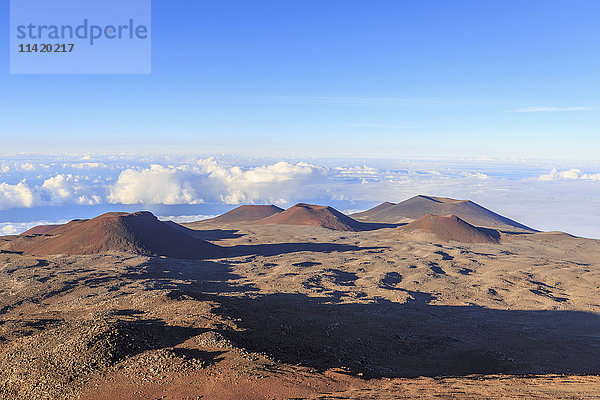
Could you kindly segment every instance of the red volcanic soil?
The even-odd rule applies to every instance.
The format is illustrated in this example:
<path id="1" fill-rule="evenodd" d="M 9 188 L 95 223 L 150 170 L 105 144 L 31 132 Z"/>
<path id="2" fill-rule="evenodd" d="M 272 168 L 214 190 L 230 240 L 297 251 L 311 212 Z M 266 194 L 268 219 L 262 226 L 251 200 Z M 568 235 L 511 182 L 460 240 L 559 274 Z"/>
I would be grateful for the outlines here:
<path id="1" fill-rule="evenodd" d="M 32 228 L 21 234 L 22 235 L 39 235 L 48 233 L 53 230 L 63 225 L 59 224 L 56 224 L 58 225 L 39 225 Z"/>
<path id="2" fill-rule="evenodd" d="M 466 243 L 499 243 L 500 235 L 497 230 L 476 227 L 468 223 L 454 215 L 444 216 L 434 215 L 430 214 L 420 218 L 402 227 L 396 228 L 396 232 L 433 234 L 439 239 L 445 241 L 454 241 Z"/>
<path id="3" fill-rule="evenodd" d="M 295 225 L 303 225 L 316 226 L 335 230 L 348 231 L 358 231 L 363 230 L 363 223 L 357 221 L 328 206 L 319 206 L 300 203 L 282 212 L 261 220 L 256 224 L 272 224 Z"/>
<path id="4" fill-rule="evenodd" d="M 374 216 L 378 216 L 382 214 L 387 210 L 397 204 L 389 202 L 385 202 L 375 207 L 365 211 L 352 214 L 351 215 L 353 218 L 369 220 Z"/>
<path id="5" fill-rule="evenodd" d="M 274 205 L 242 205 L 230 211 L 215 218 L 203 221 L 202 222 L 230 223 L 251 222 L 257 221 L 279 213 L 285 210 Z"/>
<path id="6" fill-rule="evenodd" d="M 109 252 L 122 252 L 153 256 L 165 256 L 182 259 L 199 259 L 223 254 L 222 248 L 189 235 L 167 223 L 161 222 L 151 212 L 137 212 L 135 213 L 108 213 L 89 220 L 72 221 L 51 231 L 50 236 L 43 236 L 23 244 L 20 250 L 27 254 L 43 255 L 58 254 L 93 254 Z"/>
<path id="7" fill-rule="evenodd" d="M 397 204 L 389 203 L 384 203 L 374 208 L 360 213 L 352 214 L 351 217 L 366 222 L 396 223 L 401 222 L 405 222 L 407 218 L 414 220 L 430 214 L 439 215 L 456 215 L 465 221 L 476 226 L 512 231 L 526 231 L 533 232 L 535 230 L 483 207 L 469 200 L 458 200 L 454 199 L 430 196 L 419 195 Z"/>

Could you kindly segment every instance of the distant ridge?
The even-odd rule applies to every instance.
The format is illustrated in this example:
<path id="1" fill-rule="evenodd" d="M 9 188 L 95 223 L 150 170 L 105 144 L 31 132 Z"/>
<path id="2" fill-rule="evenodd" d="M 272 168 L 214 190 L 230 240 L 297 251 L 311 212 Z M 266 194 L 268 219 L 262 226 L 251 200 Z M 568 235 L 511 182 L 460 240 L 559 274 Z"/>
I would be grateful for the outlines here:
<path id="1" fill-rule="evenodd" d="M 54 225 L 39 225 L 32 228 L 28 230 L 21 234 L 22 235 L 37 235 L 46 234 L 59 227 L 63 225 L 61 224 L 56 224 Z"/>
<path id="2" fill-rule="evenodd" d="M 271 224 L 294 225 L 305 225 L 316 226 L 335 230 L 348 231 L 359 231 L 364 229 L 364 224 L 349 217 L 329 206 L 322 206 L 299 203 L 282 212 L 258 221 L 257 224 Z"/>
<path id="3" fill-rule="evenodd" d="M 389 203 L 385 203 L 366 211 L 351 215 L 351 217 L 356 218 L 361 221 L 371 222 L 392 223 L 406 222 L 411 220 L 415 220 L 429 214 L 440 215 L 447 215 L 452 214 L 473 225 L 483 227 L 513 231 L 525 231 L 534 232 L 535 230 L 522 224 L 498 214 L 479 205 L 469 200 L 459 200 L 448 198 L 419 195 L 397 204 Z"/>
<path id="4" fill-rule="evenodd" d="M 27 254 L 41 255 L 62 254 L 73 254 L 80 255 L 110 252 L 121 252 L 152 256 L 165 256 L 183 259 L 198 259 L 224 254 L 223 248 L 199 239 L 187 234 L 184 229 L 176 229 L 172 223 L 160 222 L 151 212 L 119 213 L 114 212 L 105 214 L 89 220 L 72 221 L 50 231 L 48 236 L 41 236 L 20 244 L 20 250 Z"/>
<path id="5" fill-rule="evenodd" d="M 283 209 L 274 205 L 242 205 L 226 213 L 211 219 L 201 221 L 201 222 L 224 223 L 245 223 L 257 221 L 266 218 L 270 216 L 284 211 Z"/>
<path id="6" fill-rule="evenodd" d="M 406 225 L 396 228 L 387 235 L 393 236 L 399 233 L 410 234 L 421 234 L 425 237 L 433 237 L 444 242 L 453 241 L 467 243 L 499 243 L 500 235 L 498 231 L 491 229 L 476 227 L 468 223 L 454 215 L 442 216 L 430 214 L 420 218 Z"/>
<path id="7" fill-rule="evenodd" d="M 351 215 L 352 218 L 359 219 L 365 218 L 367 219 L 371 217 L 373 215 L 379 215 L 391 207 L 395 206 L 397 204 L 389 202 L 385 202 L 375 207 L 365 211 L 352 214 Z"/>

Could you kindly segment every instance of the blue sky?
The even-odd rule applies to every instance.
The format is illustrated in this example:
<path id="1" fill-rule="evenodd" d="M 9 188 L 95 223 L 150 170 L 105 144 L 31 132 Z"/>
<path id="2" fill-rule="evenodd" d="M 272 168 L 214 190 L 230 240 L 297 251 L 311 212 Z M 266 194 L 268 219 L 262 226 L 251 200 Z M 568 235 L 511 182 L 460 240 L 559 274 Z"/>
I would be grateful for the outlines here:
<path id="1" fill-rule="evenodd" d="M 151 152 L 201 154 L 220 153 L 278 156 L 285 155 L 405 157 L 414 156 L 458 157 L 483 156 L 510 158 L 571 159 L 596 159 L 600 141 L 600 44 L 597 20 L 600 10 L 600 2 L 594 0 L 464 1 L 331 1 L 152 1 L 152 75 L 131 76 L 21 76 L 8 74 L 8 39 L 0 42 L 4 61 L 0 81 L 0 152 Z M 4 2 L 0 29 L 8 31 L 8 2 Z"/>
<path id="2" fill-rule="evenodd" d="M 152 0 L 152 73 L 148 75 L 9 75 L 9 40 L 0 41 L 3 68 L 0 73 L 0 156 L 0 234 L 16 233 L 38 223 L 92 217 L 106 211 L 147 209 L 161 216 L 190 220 L 223 212 L 242 203 L 275 203 L 285 207 L 300 201 L 331 205 L 343 211 L 362 210 L 384 201 L 401 201 L 418 193 L 470 199 L 520 222 L 544 230 L 560 230 L 600 239 L 600 44 L 598 28 L 599 0 L 570 0 L 436 0 L 168 1 Z M 9 35 L 8 1 L 0 11 L 0 30 Z"/>

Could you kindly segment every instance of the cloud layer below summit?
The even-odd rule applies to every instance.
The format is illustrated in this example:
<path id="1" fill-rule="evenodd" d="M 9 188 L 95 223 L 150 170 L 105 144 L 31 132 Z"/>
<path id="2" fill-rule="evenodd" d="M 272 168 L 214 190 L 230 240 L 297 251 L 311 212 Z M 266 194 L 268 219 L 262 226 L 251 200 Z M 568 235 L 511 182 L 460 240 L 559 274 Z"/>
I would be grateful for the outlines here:
<path id="1" fill-rule="evenodd" d="M 43 207 L 122 205 L 163 205 L 167 206 L 216 204 L 271 203 L 286 207 L 296 202 L 333 203 L 348 209 L 360 209 L 382 201 L 400 201 L 416 194 L 427 194 L 470 199 L 521 222 L 544 229 L 560 229 L 583 235 L 600 236 L 600 218 L 594 210 L 600 209 L 600 166 L 577 163 L 536 163 L 483 160 L 340 160 L 317 159 L 303 160 L 249 159 L 230 157 L 204 158 L 124 156 L 74 157 L 58 157 L 7 157 L 0 164 L 0 210 Z"/>

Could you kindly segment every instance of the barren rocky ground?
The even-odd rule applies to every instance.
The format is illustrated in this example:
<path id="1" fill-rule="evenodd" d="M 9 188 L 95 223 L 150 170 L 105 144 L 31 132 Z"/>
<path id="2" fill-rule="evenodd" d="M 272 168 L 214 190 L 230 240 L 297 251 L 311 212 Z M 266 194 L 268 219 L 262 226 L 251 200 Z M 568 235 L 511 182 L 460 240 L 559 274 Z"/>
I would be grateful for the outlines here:
<path id="1" fill-rule="evenodd" d="M 600 396 L 600 241 L 577 238 L 558 233 L 535 233 L 504 236 L 500 244 L 470 244 L 428 241 L 390 235 L 390 228 L 364 232 L 342 232 L 313 227 L 259 225 L 225 225 L 205 223 L 187 225 L 201 230 L 197 236 L 231 250 L 229 257 L 190 261 L 123 254 L 28 256 L 9 251 L 11 237 L 0 238 L 0 334 L 0 397 L 8 399 L 110 398 L 119 399 L 229 399 L 302 398 L 306 399 L 463 398 L 593 399 Z"/>

